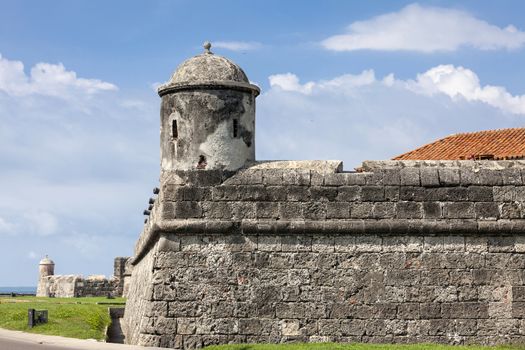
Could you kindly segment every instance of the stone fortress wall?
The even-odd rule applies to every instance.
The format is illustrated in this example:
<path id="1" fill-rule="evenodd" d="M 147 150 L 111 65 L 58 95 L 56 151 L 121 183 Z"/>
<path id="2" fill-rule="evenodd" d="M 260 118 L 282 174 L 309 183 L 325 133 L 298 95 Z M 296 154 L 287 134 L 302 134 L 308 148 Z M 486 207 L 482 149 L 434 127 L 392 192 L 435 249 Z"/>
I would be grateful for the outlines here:
<path id="1" fill-rule="evenodd" d="M 85 278 L 81 275 L 56 275 L 52 274 L 48 275 L 40 276 L 37 291 L 37 296 L 48 297 L 89 297 L 106 296 L 110 295 L 115 297 L 126 296 L 127 294 L 131 272 L 130 258 L 126 257 L 117 257 L 114 261 L 114 275 L 109 279 L 102 275 L 93 275 Z"/>
<path id="2" fill-rule="evenodd" d="M 363 163 L 362 173 L 342 172 L 342 164 L 335 162 L 258 162 L 236 172 L 216 170 L 162 171 L 161 188 L 148 221 L 136 245 L 129 295 L 125 315 L 128 343 L 186 349 L 221 343 L 285 342 L 292 341 L 473 343 L 490 344 L 525 341 L 525 161 L 384 161 Z"/>
<path id="3" fill-rule="evenodd" d="M 147 218 L 132 260 L 133 267 L 123 324 L 127 343 L 189 350 L 220 343 L 311 342 L 419 342 L 492 344 L 525 341 L 525 161 L 392 161 L 364 162 L 361 172 L 344 172 L 340 161 L 255 162 L 255 99 L 260 92 L 236 63 L 210 52 L 211 44 L 205 42 L 204 53 L 184 61 L 158 90 L 161 99 L 160 120 L 160 192 L 146 212 Z"/>

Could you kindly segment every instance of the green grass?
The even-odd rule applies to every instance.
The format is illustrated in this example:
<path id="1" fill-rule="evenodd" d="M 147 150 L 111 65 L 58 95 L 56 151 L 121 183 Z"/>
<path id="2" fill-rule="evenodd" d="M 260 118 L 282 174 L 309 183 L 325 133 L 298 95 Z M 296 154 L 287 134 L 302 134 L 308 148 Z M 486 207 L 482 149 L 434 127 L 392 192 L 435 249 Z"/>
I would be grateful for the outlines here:
<path id="1" fill-rule="evenodd" d="M 346 344 L 324 343 L 311 343 L 309 344 L 244 344 L 226 345 L 210 346 L 203 349 L 206 350 L 483 350 L 512 350 L 525 349 L 523 346 L 500 346 L 494 347 L 472 346 L 455 346 L 431 344 L 394 345 L 388 344 Z"/>
<path id="2" fill-rule="evenodd" d="M 126 299 L 121 298 L 109 299 L 104 297 L 86 298 L 54 298 L 32 297 L 4 297 L 0 299 L 0 327 L 5 329 L 16 330 L 33 333 L 62 336 L 83 339 L 90 339 L 105 340 L 105 328 L 110 325 L 111 320 L 108 314 L 108 303 L 122 306 Z M 37 325 L 33 328 L 28 327 L 27 313 L 30 308 L 41 310 L 48 310 L 49 323 Z M 105 303 L 100 305 L 96 303 Z"/>

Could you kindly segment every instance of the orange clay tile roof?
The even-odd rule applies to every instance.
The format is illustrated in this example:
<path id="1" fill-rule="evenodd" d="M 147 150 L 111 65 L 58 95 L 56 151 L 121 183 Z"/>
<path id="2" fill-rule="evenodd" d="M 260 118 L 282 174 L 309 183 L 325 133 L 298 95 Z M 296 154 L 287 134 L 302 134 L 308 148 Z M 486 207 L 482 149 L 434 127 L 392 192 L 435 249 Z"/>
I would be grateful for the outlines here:
<path id="1" fill-rule="evenodd" d="M 393 158 L 393 160 L 449 160 L 472 159 L 514 159 L 525 158 L 525 128 L 511 128 L 509 129 L 490 130 L 468 133 L 463 133 L 451 135 L 408 152 Z"/>

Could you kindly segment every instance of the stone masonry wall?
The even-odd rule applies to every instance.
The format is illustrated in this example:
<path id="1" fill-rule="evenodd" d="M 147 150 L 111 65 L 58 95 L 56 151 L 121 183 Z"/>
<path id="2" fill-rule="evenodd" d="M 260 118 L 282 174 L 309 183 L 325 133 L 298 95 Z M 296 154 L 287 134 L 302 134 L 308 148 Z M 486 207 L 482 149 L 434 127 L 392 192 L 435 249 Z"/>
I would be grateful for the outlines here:
<path id="1" fill-rule="evenodd" d="M 37 289 L 37 296 L 42 297 L 73 297 L 77 294 L 75 294 L 78 282 L 81 277 L 77 275 L 51 275 L 51 276 L 40 277 Z"/>
<path id="2" fill-rule="evenodd" d="M 50 297 L 89 297 L 106 296 L 110 295 L 115 296 L 122 296 L 129 286 L 129 281 L 131 274 L 131 266 L 129 257 L 116 257 L 114 263 L 114 276 L 109 279 L 102 275 L 93 275 L 85 278 L 81 275 L 52 275 L 40 278 L 38 283 L 37 292 L 37 296 Z"/>
<path id="3" fill-rule="evenodd" d="M 525 198 L 525 167 L 523 162 L 465 162 L 402 162 L 364 163 L 363 173 L 341 173 L 299 168 L 276 169 L 257 165 L 234 174 L 215 171 L 170 172 L 161 175 L 161 192 L 136 247 L 133 272 L 125 318 L 128 329 L 127 339 L 134 344 L 190 349 L 216 343 L 237 342 L 330 341 L 353 342 L 421 342 L 494 344 L 525 341 L 525 226 L 523 202 Z"/>

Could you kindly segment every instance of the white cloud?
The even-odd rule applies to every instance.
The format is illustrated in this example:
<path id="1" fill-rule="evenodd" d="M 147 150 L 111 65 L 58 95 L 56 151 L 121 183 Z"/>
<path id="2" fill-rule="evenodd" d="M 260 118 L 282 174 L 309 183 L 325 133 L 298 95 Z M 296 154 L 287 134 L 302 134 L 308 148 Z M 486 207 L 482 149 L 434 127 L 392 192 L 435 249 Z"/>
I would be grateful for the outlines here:
<path id="1" fill-rule="evenodd" d="M 454 99 L 463 98 L 469 101 L 478 101 L 511 113 L 525 115 L 525 95 L 517 96 L 511 95 L 504 87 L 488 85 L 481 86 L 478 75 L 472 71 L 461 66 L 457 67 L 451 65 L 440 65 L 418 75 L 416 80 L 407 82 L 407 87 L 413 91 L 419 93 L 423 93 L 431 95 L 442 93 Z"/>
<path id="2" fill-rule="evenodd" d="M 333 89 L 339 89 L 342 87 L 349 88 L 353 88 L 372 84 L 372 83 L 376 82 L 375 75 L 373 70 L 366 70 L 357 75 L 347 74 L 340 76 L 330 80 L 322 80 L 318 82 L 309 82 L 302 84 L 299 81 L 299 77 L 292 73 L 278 74 L 269 76 L 269 82 L 271 87 L 280 89 L 286 91 L 299 92 L 303 94 L 310 94 L 320 90 L 325 91 Z"/>
<path id="3" fill-rule="evenodd" d="M 96 79 L 90 79 L 78 78 L 75 72 L 66 70 L 62 64 L 39 63 L 32 67 L 29 76 L 25 74 L 23 62 L 17 61 L 13 61 L 5 58 L 0 55 L 0 91 L 12 96 L 22 96 L 35 94 L 63 98 L 68 98 L 75 95 L 80 96 L 83 94 L 91 95 L 103 91 L 114 91 L 118 88 L 113 84 Z"/>
<path id="4" fill-rule="evenodd" d="M 68 246 L 72 247 L 75 251 L 79 252 L 84 255 L 90 257 L 95 257 L 101 246 L 105 244 L 102 236 L 83 234 L 77 233 L 73 233 L 65 237 L 61 240 Z"/>
<path id="5" fill-rule="evenodd" d="M 440 65 L 430 69 L 424 73 L 418 74 L 416 80 L 396 81 L 393 73 L 387 75 L 381 80 L 377 80 L 373 70 L 366 70 L 357 75 L 347 74 L 328 80 L 322 80 L 318 82 L 309 82 L 301 84 L 298 76 L 292 73 L 278 74 L 269 76 L 269 83 L 272 88 L 284 91 L 295 92 L 308 95 L 337 89 L 346 94 L 355 92 L 354 88 L 370 85 L 377 83 L 391 88 L 395 83 L 416 93 L 429 95 L 440 94 L 446 95 L 453 99 L 464 99 L 468 101 L 485 103 L 508 113 L 525 115 L 525 95 L 512 96 L 504 87 L 487 85 L 482 86 L 476 73 L 463 67 L 456 67 L 452 65 Z"/>
<path id="6" fill-rule="evenodd" d="M 358 74 L 347 74 L 331 79 L 301 83 L 299 77 L 291 73 L 273 75 L 269 77 L 271 88 L 258 98 L 257 135 L 257 159 L 339 159 L 345 161 L 345 169 L 352 169 L 366 159 L 388 159 L 435 139 L 454 133 L 479 130 L 523 126 L 525 119 L 525 96 L 512 96 L 504 87 L 482 86 L 476 73 L 462 67 L 438 66 L 418 75 L 414 80 L 396 80 L 392 73 L 382 78 L 376 78 L 373 70 L 366 70 Z"/>
<path id="7" fill-rule="evenodd" d="M 56 234 L 59 228 L 58 221 L 55 215 L 45 211 L 34 211 L 36 212 L 31 212 L 24 215 L 26 228 L 29 232 L 42 236 L 48 236 Z"/>
<path id="8" fill-rule="evenodd" d="M 525 32 L 519 30 L 512 25 L 502 28 L 479 19 L 466 12 L 454 9 L 421 6 L 417 4 L 411 4 L 397 12 L 381 15 L 368 20 L 355 22 L 348 26 L 346 33 L 332 36 L 320 42 L 327 49 L 337 51 L 347 51 L 367 49 L 372 50 L 383 50 L 387 51 L 404 50 L 424 52 L 447 51 L 453 51 L 463 47 L 471 47 L 482 50 L 513 49 L 522 47 L 525 43 Z"/>
<path id="9" fill-rule="evenodd" d="M 295 74 L 289 73 L 279 74 L 269 76 L 269 83 L 272 88 L 278 88 L 284 91 L 293 91 L 302 93 L 307 94 L 311 93 L 312 90 L 315 85 L 312 81 L 304 84 L 300 84 L 299 79 Z"/>
<path id="10" fill-rule="evenodd" d="M 214 47 L 215 48 L 219 48 L 234 51 L 244 51 L 260 49 L 262 46 L 262 44 L 257 42 L 253 42 L 233 41 L 217 41 L 212 43 L 212 51 Z"/>
<path id="11" fill-rule="evenodd" d="M 4 233 L 5 234 L 13 234 L 14 232 L 15 225 L 11 223 L 5 219 L 1 217 L 0 218 L 0 234 Z"/>
<path id="12" fill-rule="evenodd" d="M 36 259 L 38 258 L 38 254 L 33 251 L 29 251 L 31 252 L 28 252 L 27 257 L 28 258 L 32 260 Z"/>

